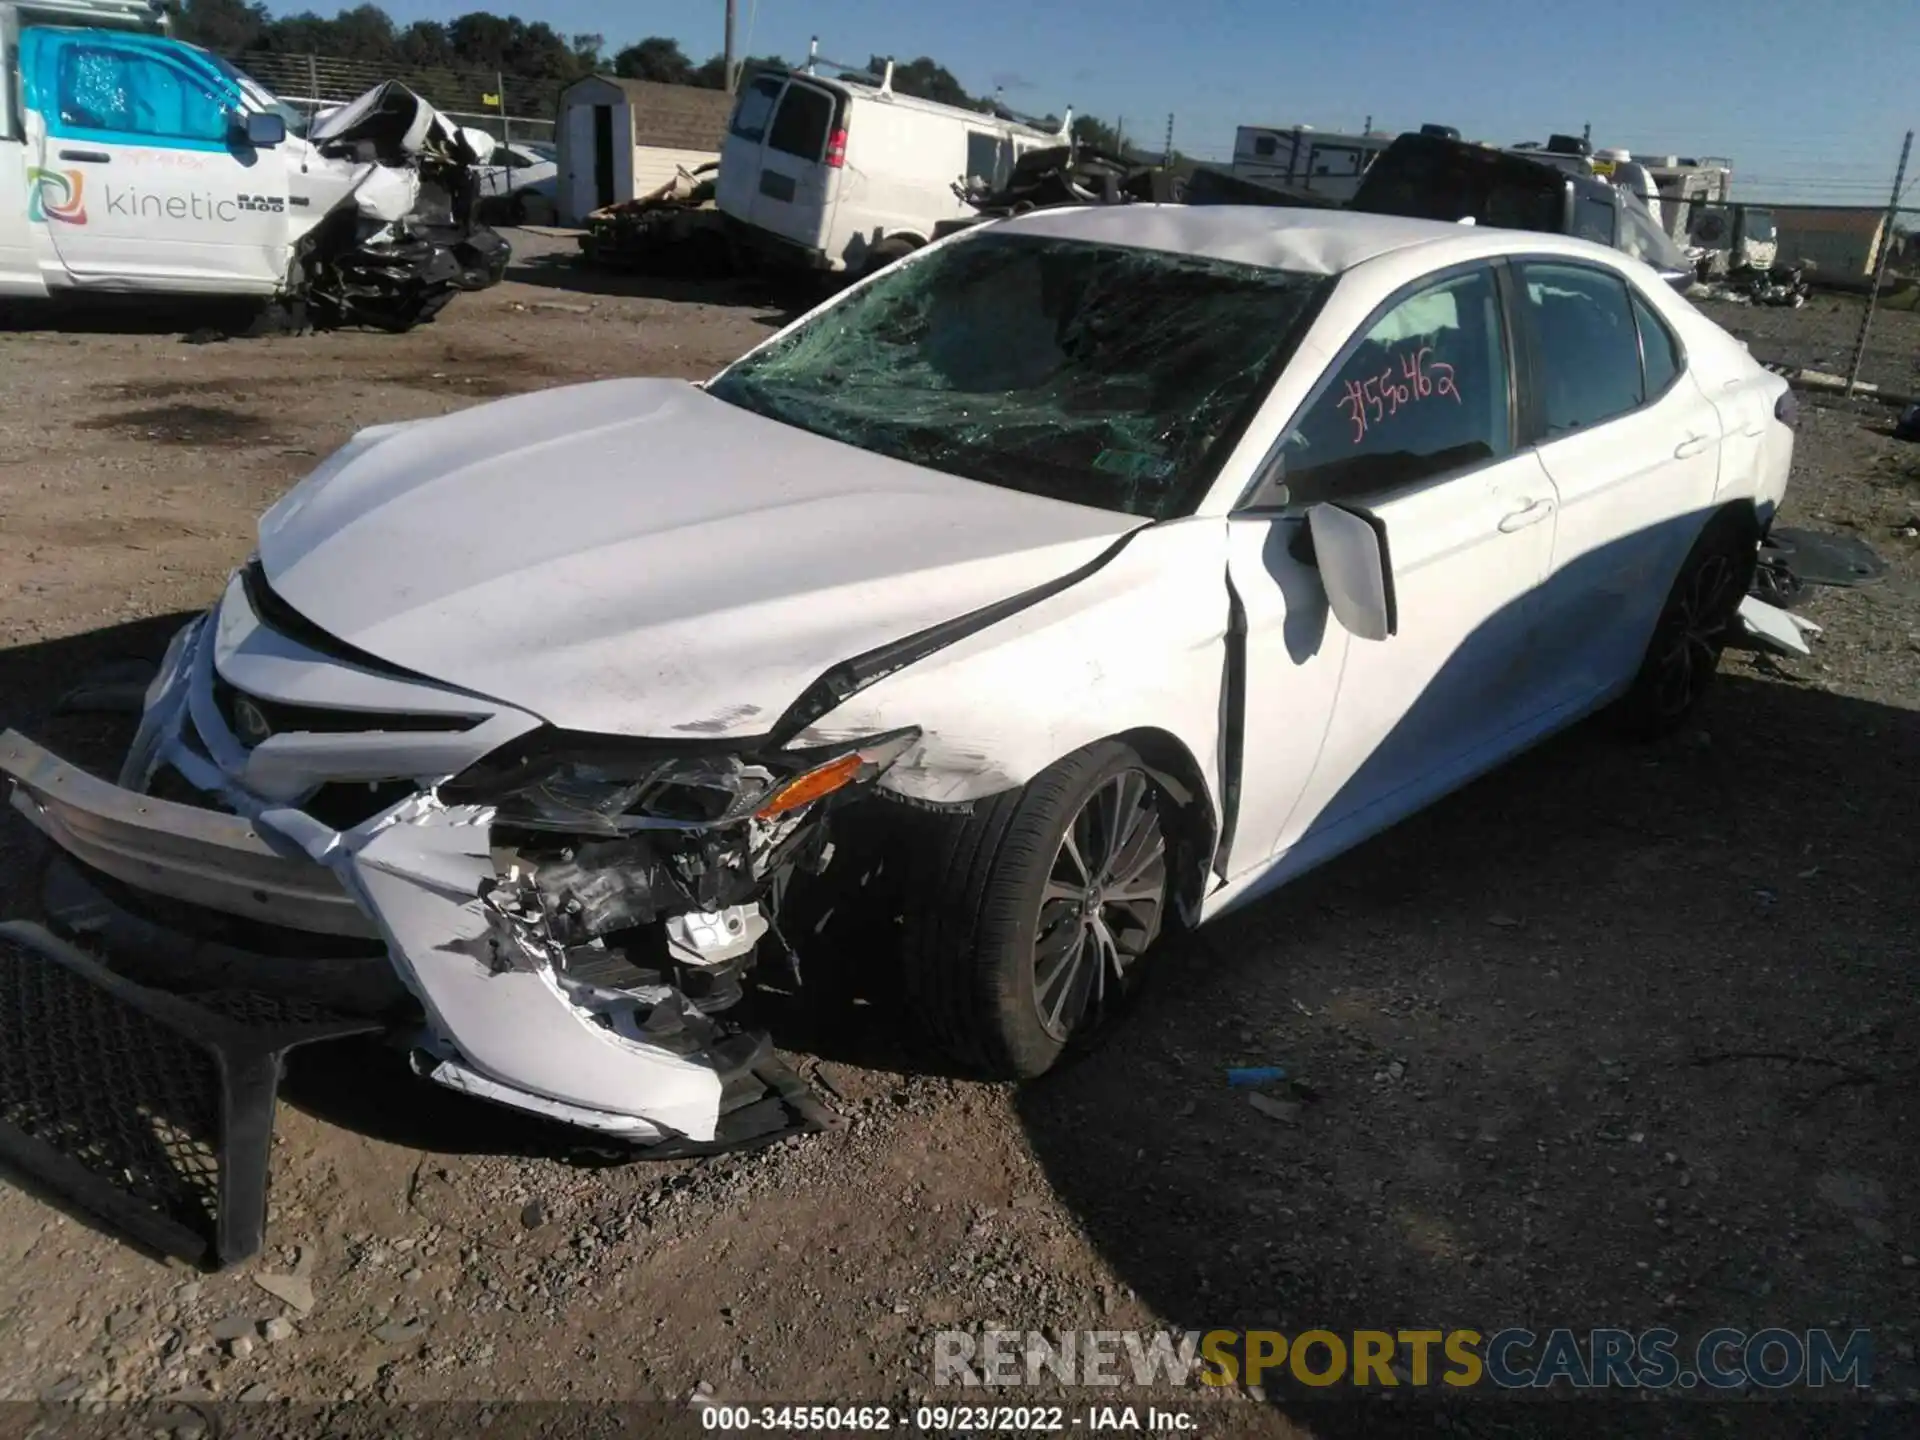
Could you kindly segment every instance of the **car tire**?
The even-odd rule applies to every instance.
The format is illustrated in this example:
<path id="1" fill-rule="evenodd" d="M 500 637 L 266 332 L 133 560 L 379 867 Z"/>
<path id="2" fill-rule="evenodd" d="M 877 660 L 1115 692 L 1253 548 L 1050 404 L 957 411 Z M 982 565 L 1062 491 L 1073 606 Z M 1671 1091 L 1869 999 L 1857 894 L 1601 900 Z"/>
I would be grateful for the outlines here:
<path id="1" fill-rule="evenodd" d="M 1111 739 L 1066 756 L 1021 788 L 981 802 L 971 816 L 938 826 L 919 849 L 920 874 L 906 892 L 903 977 L 908 1004 L 938 1043 L 964 1065 L 993 1078 L 1026 1079 L 1048 1071 L 1069 1047 L 1089 1039 L 1136 984 L 1170 903 L 1169 801 L 1137 752 Z"/>
<path id="2" fill-rule="evenodd" d="M 857 278 L 864 279 L 912 253 L 920 247 L 913 240 L 903 237 L 890 237 L 880 241 L 869 250 Z"/>
<path id="3" fill-rule="evenodd" d="M 1757 560 L 1757 540 L 1748 518 L 1728 511 L 1710 521 L 1689 552 L 1663 606 L 1638 672 L 1616 711 L 1619 727 L 1633 738 L 1650 739 L 1677 731 L 1692 719 L 1710 685 L 1734 625 L 1738 607 L 1750 587 Z"/>

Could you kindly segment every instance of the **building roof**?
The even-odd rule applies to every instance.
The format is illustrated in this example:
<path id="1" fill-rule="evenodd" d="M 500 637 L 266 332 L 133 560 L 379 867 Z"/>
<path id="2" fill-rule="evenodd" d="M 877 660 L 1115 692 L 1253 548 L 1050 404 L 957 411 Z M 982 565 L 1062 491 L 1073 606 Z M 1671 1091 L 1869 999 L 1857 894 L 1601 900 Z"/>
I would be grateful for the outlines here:
<path id="1" fill-rule="evenodd" d="M 572 83 L 562 98 L 583 87 L 608 86 L 623 92 L 633 123 L 633 140 L 636 145 L 707 151 L 720 150 L 735 98 L 721 90 L 596 74 Z"/>

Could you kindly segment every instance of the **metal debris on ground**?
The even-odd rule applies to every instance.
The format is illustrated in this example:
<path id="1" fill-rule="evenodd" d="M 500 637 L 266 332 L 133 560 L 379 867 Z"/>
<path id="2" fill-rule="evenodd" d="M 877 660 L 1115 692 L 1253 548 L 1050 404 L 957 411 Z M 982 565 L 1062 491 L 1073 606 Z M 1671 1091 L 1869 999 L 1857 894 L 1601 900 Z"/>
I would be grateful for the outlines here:
<path id="1" fill-rule="evenodd" d="M 690 170 L 678 166 L 673 179 L 642 196 L 595 210 L 587 218 L 587 231 L 578 241 L 584 259 L 593 264 L 618 269 L 703 277 L 722 277 L 736 269 L 725 229 L 725 221 L 714 200 L 719 164 L 711 163 Z"/>

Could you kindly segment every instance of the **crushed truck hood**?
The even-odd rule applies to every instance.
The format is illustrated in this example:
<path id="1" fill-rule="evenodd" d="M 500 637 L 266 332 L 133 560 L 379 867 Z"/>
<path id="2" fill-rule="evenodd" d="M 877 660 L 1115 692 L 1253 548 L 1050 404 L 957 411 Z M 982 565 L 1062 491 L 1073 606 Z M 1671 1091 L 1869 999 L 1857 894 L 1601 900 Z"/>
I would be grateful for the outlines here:
<path id="1" fill-rule="evenodd" d="M 833 664 L 1069 574 L 1144 520 L 982 484 L 886 458 L 756 416 L 680 381 L 616 380 L 540 392 L 433 419 L 363 433 L 267 512 L 260 525 L 260 556 L 270 584 L 287 603 L 337 638 L 404 668 L 523 708 L 565 728 L 605 733 L 710 738 L 763 734 L 804 688 Z"/>

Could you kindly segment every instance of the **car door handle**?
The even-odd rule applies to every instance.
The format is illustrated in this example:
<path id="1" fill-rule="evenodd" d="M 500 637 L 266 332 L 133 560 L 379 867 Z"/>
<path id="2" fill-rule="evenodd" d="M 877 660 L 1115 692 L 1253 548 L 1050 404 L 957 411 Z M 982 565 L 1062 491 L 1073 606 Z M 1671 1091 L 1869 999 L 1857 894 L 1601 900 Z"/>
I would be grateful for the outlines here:
<path id="1" fill-rule="evenodd" d="M 1688 458 L 1703 452 L 1715 443 L 1713 437 L 1708 435 L 1691 435 L 1674 448 L 1673 454 L 1675 458 Z"/>
<path id="2" fill-rule="evenodd" d="M 1502 517 L 1497 528 L 1504 533 L 1512 533 L 1543 521 L 1553 513 L 1555 506 L 1553 500 L 1542 498 L 1533 501 L 1526 506 Z"/>
<path id="3" fill-rule="evenodd" d="M 111 156 L 104 152 L 89 150 L 72 150 L 62 149 L 57 153 L 62 160 L 86 163 L 101 164 L 110 163 Z"/>

